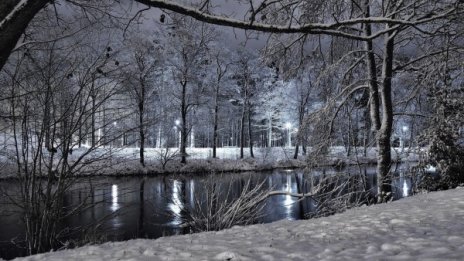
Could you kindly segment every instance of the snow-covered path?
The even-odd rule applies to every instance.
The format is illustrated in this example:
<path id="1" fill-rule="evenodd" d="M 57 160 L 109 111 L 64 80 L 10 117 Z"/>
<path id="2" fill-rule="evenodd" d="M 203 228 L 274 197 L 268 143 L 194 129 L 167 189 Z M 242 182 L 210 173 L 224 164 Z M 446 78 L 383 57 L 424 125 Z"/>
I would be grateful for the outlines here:
<path id="1" fill-rule="evenodd" d="M 269 224 L 244 227 L 236 227 L 223 231 L 162 238 L 155 240 L 133 240 L 125 242 L 111 243 L 27 257 L 26 260 L 361 260 L 464 260 L 464 187 L 453 190 L 424 194 L 391 203 L 353 209 L 341 214 L 319 219 L 296 221 L 281 221 Z"/>

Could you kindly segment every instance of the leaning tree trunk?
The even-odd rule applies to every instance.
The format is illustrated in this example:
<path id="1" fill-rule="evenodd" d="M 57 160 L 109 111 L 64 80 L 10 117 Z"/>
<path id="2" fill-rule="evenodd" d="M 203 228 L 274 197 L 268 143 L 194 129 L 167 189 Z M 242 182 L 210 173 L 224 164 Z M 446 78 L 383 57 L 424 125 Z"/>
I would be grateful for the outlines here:
<path id="1" fill-rule="evenodd" d="M 21 8 L 16 8 L 16 5 L 21 1 L 17 0 L 3 0 L 0 4 L 0 51 L 0 70 L 2 69 L 9 57 L 10 53 L 11 53 L 30 22 L 39 11 L 46 6 L 49 0 L 39 0 L 29 1 Z M 3 20 L 8 16 L 10 17 L 7 21 Z M 18 10 L 15 12 L 12 10 Z"/>

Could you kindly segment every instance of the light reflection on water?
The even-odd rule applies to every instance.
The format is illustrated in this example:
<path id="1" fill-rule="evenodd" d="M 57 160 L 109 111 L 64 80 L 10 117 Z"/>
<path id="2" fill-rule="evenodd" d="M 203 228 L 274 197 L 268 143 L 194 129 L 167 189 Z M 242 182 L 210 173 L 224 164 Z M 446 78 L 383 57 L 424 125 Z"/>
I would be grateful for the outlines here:
<path id="1" fill-rule="evenodd" d="M 193 178 L 191 181 L 190 179 L 189 186 L 189 196 L 190 194 L 189 200 L 190 206 L 193 208 L 195 205 L 195 200 L 194 202 L 195 198 L 194 194 L 195 192 L 195 184 Z"/>
<path id="2" fill-rule="evenodd" d="M 120 204 L 118 202 L 118 185 L 113 184 L 111 190 L 111 201 L 112 203 L 110 208 L 113 212 L 117 211 L 120 207 Z"/>
<path id="3" fill-rule="evenodd" d="M 171 199 L 171 203 L 169 203 L 169 209 L 172 211 L 173 215 L 173 219 L 171 222 L 172 225 L 179 225 L 182 223 L 181 218 L 181 211 L 184 206 L 183 207 L 183 202 L 181 201 L 181 197 L 180 190 L 181 182 L 177 180 L 173 180 Z"/>
<path id="4" fill-rule="evenodd" d="M 292 213 L 293 205 L 295 202 L 295 200 L 289 195 L 285 195 L 285 200 L 284 198 L 283 204 L 286 210 L 286 219 L 290 220 L 294 220 L 293 216 L 292 218 Z M 286 182 L 284 187 L 284 191 L 289 192 L 287 193 L 292 193 L 292 188 L 291 175 L 292 174 L 288 173 L 286 175 Z"/>
<path id="5" fill-rule="evenodd" d="M 63 225 L 70 228 L 86 225 L 106 218 L 103 234 L 110 240 L 125 240 L 137 237 L 157 238 L 163 236 L 188 232 L 179 227 L 182 222 L 183 209 L 187 206 L 193 207 L 204 199 L 206 191 L 203 186 L 204 176 L 188 176 L 171 178 L 155 176 L 143 178 L 139 177 L 123 178 L 96 178 L 92 180 L 95 190 L 91 192 L 96 203 L 103 200 L 104 204 L 96 204 L 81 214 L 69 217 Z M 226 190 L 230 187 L 234 190 L 231 196 L 238 196 L 247 179 L 251 178 L 254 185 L 264 181 L 265 187 L 292 193 L 310 193 L 313 186 L 313 177 L 331 175 L 332 171 L 319 171 L 314 176 L 297 169 L 292 171 L 284 170 L 278 170 L 267 172 L 257 172 L 219 175 L 214 178 L 220 185 L 217 189 Z M 263 210 L 263 218 L 258 222 L 271 222 L 282 219 L 299 219 L 308 211 L 314 210 L 317 203 L 309 199 L 301 201 L 289 195 L 279 195 L 268 199 Z M 66 203 L 74 206 L 80 204 L 86 193 L 90 193 L 88 184 L 86 180 L 82 180 L 70 194 L 66 196 Z M 13 235 L 20 235 L 23 231 L 2 218 L 0 225 L 0 242 L 9 242 Z M 402 175 L 394 183 L 396 198 L 411 195 L 413 181 Z M 364 167 L 362 170 L 370 187 L 375 187 L 375 167 Z M 4 183 L 5 187 L 14 191 L 14 185 Z M 141 184 L 145 187 L 142 191 Z M 4 249 L 0 244 L 0 249 Z"/>
<path id="6" fill-rule="evenodd" d="M 408 197 L 408 193 L 409 195 L 408 190 L 409 190 L 406 180 L 404 180 L 403 183 L 403 187 L 402 189 L 403 193 L 403 197 Z"/>
<path id="7" fill-rule="evenodd" d="M 111 229 L 113 230 L 117 230 L 123 226 L 120 215 L 116 212 L 121 209 L 121 205 L 119 202 L 119 189 L 118 185 L 114 184 L 111 187 L 111 202 L 110 209 L 112 213 L 113 218 L 111 218 L 109 224 Z"/>

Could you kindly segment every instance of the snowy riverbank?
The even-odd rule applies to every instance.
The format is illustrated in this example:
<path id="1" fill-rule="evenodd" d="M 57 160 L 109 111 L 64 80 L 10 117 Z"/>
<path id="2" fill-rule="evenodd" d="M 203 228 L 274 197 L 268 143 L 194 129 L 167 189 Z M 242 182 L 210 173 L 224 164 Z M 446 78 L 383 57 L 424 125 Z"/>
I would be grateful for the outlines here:
<path id="1" fill-rule="evenodd" d="M 111 243 L 31 256 L 19 260 L 461 260 L 464 256 L 464 187 L 459 189 L 422 194 L 390 203 L 352 209 L 340 214 L 324 218 L 295 221 L 281 221 L 269 224 L 238 227 L 222 231 L 161 238 L 154 240 L 146 240 L 142 239 Z"/>
<path id="2" fill-rule="evenodd" d="M 307 156 L 300 154 L 297 160 L 293 160 L 294 148 L 288 147 L 254 148 L 254 158 L 250 158 L 248 147 L 244 152 L 244 159 L 240 159 L 240 149 L 235 147 L 217 148 L 217 159 L 212 159 L 212 148 L 187 148 L 188 155 L 187 164 L 181 164 L 176 147 L 168 150 L 156 148 L 145 148 L 145 160 L 146 166 L 142 167 L 139 162 L 139 150 L 135 148 L 98 148 L 85 156 L 84 161 L 93 162 L 81 170 L 80 175 L 109 175 L 114 176 L 148 174 L 192 173 L 228 172 L 269 170 L 279 168 L 302 168 L 307 166 Z M 330 166 L 340 164 L 348 165 L 360 163 L 360 164 L 376 163 L 376 148 L 368 148 L 366 155 L 360 149 L 357 155 L 353 153 L 347 157 L 344 147 L 332 147 L 327 158 L 323 162 L 318 160 L 318 164 Z M 0 153 L 0 178 L 14 177 L 15 169 L 15 162 L 11 155 L 15 155 L 11 147 L 4 149 L 3 157 Z M 392 153 L 392 159 L 398 161 L 417 161 L 419 157 L 413 150 L 393 148 Z M 86 148 L 77 148 L 69 157 L 71 162 L 77 159 L 86 152 Z"/>

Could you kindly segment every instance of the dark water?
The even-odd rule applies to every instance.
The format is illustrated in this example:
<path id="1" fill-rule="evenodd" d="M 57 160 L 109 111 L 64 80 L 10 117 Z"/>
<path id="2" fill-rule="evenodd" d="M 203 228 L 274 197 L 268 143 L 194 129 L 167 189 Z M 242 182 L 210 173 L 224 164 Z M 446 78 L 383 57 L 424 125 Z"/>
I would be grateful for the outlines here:
<path id="1" fill-rule="evenodd" d="M 374 197 L 376 184 L 375 167 L 365 166 L 363 167 L 352 167 L 341 170 L 335 170 L 331 168 L 316 170 L 306 174 L 303 170 L 282 170 L 218 175 L 213 177 L 201 176 L 133 177 L 113 178 L 115 177 L 84 179 L 79 180 L 65 197 L 65 206 L 76 206 L 83 202 L 92 206 L 77 215 L 73 215 L 62 222 L 61 227 L 69 229 L 69 235 L 65 240 L 72 242 L 125 240 L 136 238 L 156 238 L 169 235 L 189 233 L 189 229 L 181 226 L 182 208 L 189 205 L 193 209 L 206 191 L 205 184 L 217 184 L 223 193 L 227 193 L 228 197 L 237 197 L 249 180 L 252 186 L 263 183 L 263 189 L 269 189 L 285 191 L 294 193 L 311 192 L 311 178 L 334 175 L 338 172 L 349 173 L 362 176 L 367 189 Z M 25 255 L 25 251 L 19 247 L 24 238 L 20 215 L 14 206 L 7 204 L 7 198 L 3 196 L 0 202 L 0 257 L 8 259 L 13 257 Z M 266 223 L 284 219 L 294 220 L 303 218 L 307 214 L 317 209 L 317 202 L 310 198 L 303 200 L 286 195 L 271 196 L 266 200 L 262 215 L 258 222 Z M 402 173 L 393 181 L 394 197 L 398 199 L 410 193 L 412 182 L 411 178 L 405 178 Z M 11 181 L 0 181 L 0 189 L 10 195 L 17 193 L 19 188 L 18 182 Z M 400 170 L 409 166 L 401 166 Z"/>

